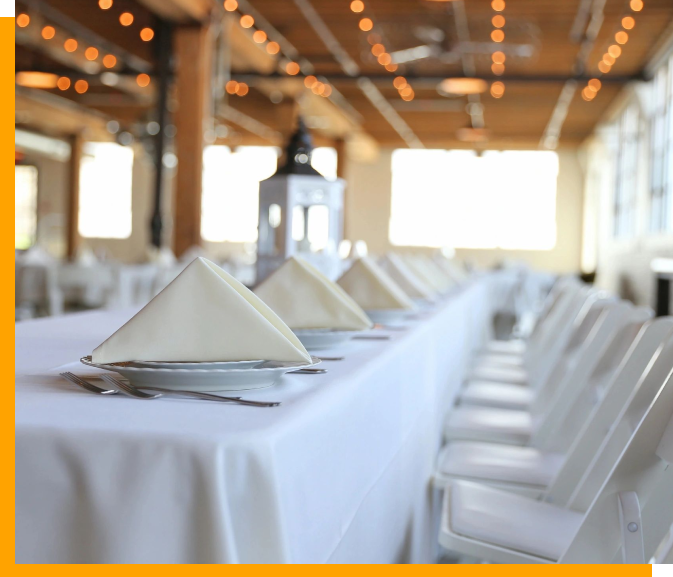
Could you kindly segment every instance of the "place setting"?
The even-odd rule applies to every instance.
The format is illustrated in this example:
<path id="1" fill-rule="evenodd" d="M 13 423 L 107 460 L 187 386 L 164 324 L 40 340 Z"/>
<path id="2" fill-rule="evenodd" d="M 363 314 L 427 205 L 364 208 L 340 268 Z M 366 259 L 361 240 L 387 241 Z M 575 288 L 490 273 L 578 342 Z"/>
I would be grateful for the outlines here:
<path id="1" fill-rule="evenodd" d="M 130 320 L 88 355 L 81 358 L 79 362 L 88 367 L 116 373 L 123 379 L 102 375 L 107 385 L 142 399 L 144 390 L 167 394 L 209 393 L 248 390 L 272 387 L 286 374 L 325 374 L 326 369 L 317 367 L 322 359 L 310 355 L 296 336 L 261 299 L 214 263 L 199 257 Z M 263 403 L 228 397 L 230 401 L 257 406 L 279 406 L 278 402 Z M 216 400 L 212 394 L 198 398 Z"/>

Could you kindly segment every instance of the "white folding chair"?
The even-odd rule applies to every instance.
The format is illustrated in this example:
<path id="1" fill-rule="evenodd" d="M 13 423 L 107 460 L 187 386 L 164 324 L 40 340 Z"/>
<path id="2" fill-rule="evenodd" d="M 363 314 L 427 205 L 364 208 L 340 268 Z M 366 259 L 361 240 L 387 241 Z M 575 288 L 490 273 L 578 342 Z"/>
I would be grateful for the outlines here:
<path id="1" fill-rule="evenodd" d="M 439 539 L 442 546 L 459 553 L 499 563 L 642 563 L 653 556 L 673 520 L 673 444 L 673 368 L 669 370 L 651 403 L 643 409 L 639 390 L 646 382 L 660 379 L 663 366 L 673 364 L 673 355 L 666 358 L 660 354 L 651 364 L 646 376 L 642 379 L 603 446 L 598 460 L 586 473 L 591 477 L 603 476 L 603 481 L 594 492 L 592 484 L 581 483 L 577 497 L 565 508 L 467 481 L 453 481 L 445 492 L 444 507 Z M 623 446 L 623 450 L 611 459 L 613 449 Z M 625 433 L 629 434 L 625 447 L 622 440 Z"/>
<path id="2" fill-rule="evenodd" d="M 533 497 L 544 496 L 545 500 L 562 505 L 568 502 L 572 493 L 633 391 L 634 383 L 638 383 L 655 355 L 659 355 L 666 342 L 673 341 L 673 318 L 667 317 L 646 322 L 632 340 L 633 331 L 642 323 L 627 326 L 604 351 L 583 392 L 577 399 L 564 422 L 567 435 L 558 435 L 559 442 L 552 444 L 551 451 L 530 447 L 512 447 L 500 444 L 458 441 L 447 444 L 438 456 L 435 480 L 437 485 L 444 486 L 454 479 L 474 480 Z M 651 389 L 651 398 L 656 393 Z"/>
<path id="3" fill-rule="evenodd" d="M 474 367 L 470 372 L 468 379 L 468 386 L 475 381 L 491 381 L 518 384 L 526 384 L 535 388 L 545 382 L 559 357 L 566 346 L 578 322 L 589 303 L 604 297 L 604 293 L 583 286 L 578 289 L 572 286 L 561 295 L 558 303 L 553 308 L 535 340 L 527 349 L 521 366 L 483 365 Z"/>
<path id="4" fill-rule="evenodd" d="M 548 321 L 552 310 L 556 307 L 565 291 L 572 289 L 579 290 L 581 284 L 571 277 L 561 277 L 554 284 L 546 298 L 540 311 L 539 316 L 527 340 L 518 339 L 504 340 L 492 340 L 488 342 L 480 352 L 480 356 L 485 357 L 491 356 L 505 360 L 510 360 L 520 361 L 530 346 L 534 346 L 535 341 L 540 337 L 541 332 Z"/>
<path id="5" fill-rule="evenodd" d="M 543 388 L 537 395 L 550 399 L 552 403 L 537 402 L 527 411 L 468 406 L 455 407 L 448 415 L 445 421 L 444 434 L 446 440 L 469 440 L 495 442 L 516 445 L 532 445 L 543 448 L 549 430 L 556 422 L 558 417 L 555 411 L 563 412 L 568 403 L 587 381 L 600 358 L 603 349 L 610 341 L 612 335 L 634 320 L 634 315 L 641 314 L 625 301 L 600 301 L 592 304 L 586 318 L 577 331 L 568 352 L 557 365 Z"/>

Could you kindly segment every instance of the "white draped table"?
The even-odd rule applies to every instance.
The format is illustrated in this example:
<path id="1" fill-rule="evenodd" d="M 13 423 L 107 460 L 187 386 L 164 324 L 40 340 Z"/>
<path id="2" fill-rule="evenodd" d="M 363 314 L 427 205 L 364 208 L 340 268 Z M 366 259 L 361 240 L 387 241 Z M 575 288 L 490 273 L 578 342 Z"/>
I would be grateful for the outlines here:
<path id="1" fill-rule="evenodd" d="M 286 375 L 276 387 L 242 393 L 249 398 L 283 401 L 278 408 L 256 408 L 173 398 L 150 401 L 92 395 L 59 378 L 57 373 L 67 369 L 84 376 L 92 371 L 77 362 L 129 318 L 133 311 L 94 312 L 16 324 L 16 562 L 31 563 L 418 562 L 432 562 L 437 550 L 438 499 L 431 487 L 431 477 L 440 440 L 441 420 L 460 383 L 470 355 L 488 334 L 490 315 L 510 284 L 505 274 L 492 274 L 473 280 L 403 331 L 389 331 L 390 340 L 355 340 L 329 355 L 344 354 L 344 361 L 322 363 L 327 375 Z"/>

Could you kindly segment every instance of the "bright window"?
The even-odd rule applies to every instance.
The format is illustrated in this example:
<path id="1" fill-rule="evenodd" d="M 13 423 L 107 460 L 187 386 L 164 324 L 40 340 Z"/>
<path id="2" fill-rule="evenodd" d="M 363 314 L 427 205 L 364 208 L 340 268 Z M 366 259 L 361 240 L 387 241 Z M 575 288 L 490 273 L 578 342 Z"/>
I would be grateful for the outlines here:
<path id="1" fill-rule="evenodd" d="M 555 217 L 558 158 L 557 153 L 545 151 L 486 151 L 480 156 L 473 151 L 419 150 L 401 149 L 394 151 L 392 158 L 392 203 L 389 236 L 393 245 L 493 249 L 550 250 L 556 245 L 556 222 Z"/>
<path id="2" fill-rule="evenodd" d="M 259 182 L 273 175 L 277 166 L 277 149 L 273 147 L 255 147 L 251 146 L 239 147 L 233 153 L 228 146 L 215 145 L 204 148 L 203 184 L 201 230 L 202 237 L 207 241 L 256 242 L 257 236 L 259 193 Z"/>
<path id="3" fill-rule="evenodd" d="M 256 242 L 258 234 L 259 183 L 273 175 L 277 169 L 279 149 L 272 147 L 241 146 L 232 151 L 228 146 L 213 145 L 205 148 L 204 155 L 201 233 L 205 240 L 215 242 Z M 332 180 L 336 178 L 337 155 L 334 148 L 323 147 L 314 149 L 312 156 L 312 166 L 326 178 Z M 309 240 L 321 249 L 325 243 L 326 218 L 318 206 L 309 216 Z M 296 240 L 304 238 L 304 213 L 298 206 L 293 233 Z"/>
<path id="4" fill-rule="evenodd" d="M 653 93 L 654 103 L 654 109 L 651 128 L 651 163 L 650 198 L 650 227 L 653 232 L 661 232 L 673 229 L 673 55 L 667 63 L 660 67 L 655 76 Z"/>
<path id="5" fill-rule="evenodd" d="M 613 232 L 615 237 L 629 237 L 635 234 L 637 194 L 638 163 L 640 138 L 639 123 L 639 113 L 637 105 L 630 105 L 620 117 L 619 130 L 619 145 L 617 157 L 615 180 L 614 209 L 614 223 Z"/>
<path id="6" fill-rule="evenodd" d="M 26 249 L 31 247 L 35 242 L 36 235 L 37 215 L 38 174 L 36 166 L 15 166 L 15 249 Z"/>
<path id="7" fill-rule="evenodd" d="M 86 143 L 81 163 L 80 176 L 79 217 L 78 222 L 79 233 L 84 237 L 99 238 L 127 238 L 131 236 L 132 228 L 132 178 L 134 154 L 131 148 L 112 143 L 97 143 Z"/>

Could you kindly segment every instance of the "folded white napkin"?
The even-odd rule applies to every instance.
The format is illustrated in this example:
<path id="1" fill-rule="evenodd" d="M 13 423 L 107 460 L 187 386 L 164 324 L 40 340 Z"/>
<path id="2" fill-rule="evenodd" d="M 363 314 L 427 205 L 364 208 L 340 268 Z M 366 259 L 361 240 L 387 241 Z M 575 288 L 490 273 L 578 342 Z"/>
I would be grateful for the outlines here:
<path id="1" fill-rule="evenodd" d="M 379 260 L 380 266 L 404 291 L 411 299 L 433 300 L 434 297 L 433 290 L 396 255 L 393 253 L 388 253 Z"/>
<path id="2" fill-rule="evenodd" d="M 210 261 L 198 257 L 183 270 L 173 281 L 130 320 L 93 351 L 93 362 L 106 363 L 134 360 L 157 361 L 236 361 L 241 360 L 310 361 L 310 356 L 298 339 L 279 317 L 253 293 L 230 275 Z"/>
<path id="3" fill-rule="evenodd" d="M 291 257 L 255 289 L 255 293 L 280 316 L 283 321 L 293 329 L 310 329 L 321 328 L 351 330 L 364 330 L 372 327 L 372 322 L 356 302 L 337 284 L 331 281 L 322 273 L 303 259 L 296 257 Z"/>
<path id="4" fill-rule="evenodd" d="M 464 269 L 455 261 L 440 254 L 435 256 L 434 261 L 441 268 L 457 283 L 461 283 L 467 280 L 468 276 Z"/>
<path id="5" fill-rule="evenodd" d="M 404 261 L 419 277 L 437 293 L 444 293 L 455 284 L 438 271 L 440 270 L 429 260 L 419 255 L 405 255 Z"/>
<path id="6" fill-rule="evenodd" d="M 415 305 L 390 276 L 369 257 L 362 257 L 355 261 L 351 268 L 342 275 L 338 282 L 355 301 L 365 310 L 414 309 Z"/>

